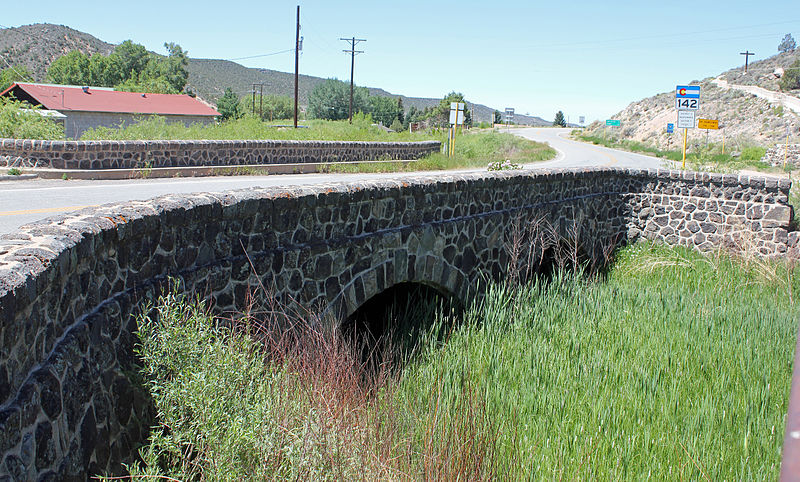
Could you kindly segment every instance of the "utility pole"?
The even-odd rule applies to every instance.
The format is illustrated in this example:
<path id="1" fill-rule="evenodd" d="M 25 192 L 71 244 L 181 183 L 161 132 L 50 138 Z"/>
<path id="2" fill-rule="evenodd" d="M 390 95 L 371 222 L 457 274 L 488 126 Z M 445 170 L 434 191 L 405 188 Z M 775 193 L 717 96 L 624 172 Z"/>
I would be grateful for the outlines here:
<path id="1" fill-rule="evenodd" d="M 298 94 L 299 72 L 299 53 L 301 44 L 300 41 L 300 5 L 297 6 L 296 25 L 296 32 L 295 55 L 295 69 L 294 92 L 294 128 L 298 128 Z"/>
<path id="2" fill-rule="evenodd" d="M 356 51 L 355 47 L 358 42 L 365 42 L 367 39 L 357 39 L 353 37 L 349 39 L 345 38 L 340 38 L 340 40 L 351 42 L 351 50 L 343 50 L 343 52 L 351 54 L 351 80 L 350 93 L 349 116 L 349 122 L 352 123 L 353 109 L 354 80 L 354 59 L 355 55 L 360 53 L 364 53 L 364 51 Z"/>
<path id="3" fill-rule="evenodd" d="M 255 115 L 256 99 L 256 88 L 259 87 L 259 119 L 262 115 L 263 101 L 263 83 L 253 83 L 253 91 L 252 114 Z"/>
<path id="4" fill-rule="evenodd" d="M 747 73 L 749 60 L 749 56 L 756 55 L 753 53 L 749 52 L 749 50 L 748 50 L 745 52 L 740 53 L 740 55 L 744 55 L 746 59 L 745 67 L 745 71 L 743 72 Z"/>

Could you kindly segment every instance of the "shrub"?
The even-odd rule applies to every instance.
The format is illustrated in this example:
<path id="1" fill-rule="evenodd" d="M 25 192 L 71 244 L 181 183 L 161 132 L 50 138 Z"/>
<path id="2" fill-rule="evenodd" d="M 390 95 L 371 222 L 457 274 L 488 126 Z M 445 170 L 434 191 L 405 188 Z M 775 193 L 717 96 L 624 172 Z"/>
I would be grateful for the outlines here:
<path id="1" fill-rule="evenodd" d="M 37 112 L 37 108 L 11 98 L 0 98 L 0 137 L 5 138 L 32 139 L 46 139 L 51 140 L 64 138 L 64 132 L 63 127 L 52 120 L 43 116 Z"/>

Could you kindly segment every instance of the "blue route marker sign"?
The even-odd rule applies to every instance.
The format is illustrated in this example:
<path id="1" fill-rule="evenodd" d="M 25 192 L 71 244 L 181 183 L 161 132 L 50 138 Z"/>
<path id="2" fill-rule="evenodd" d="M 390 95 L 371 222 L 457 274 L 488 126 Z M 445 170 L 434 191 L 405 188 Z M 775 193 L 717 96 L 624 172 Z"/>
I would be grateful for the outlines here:
<path id="1" fill-rule="evenodd" d="M 667 126 L 667 133 L 673 133 L 674 131 L 674 123 L 668 123 Z"/>

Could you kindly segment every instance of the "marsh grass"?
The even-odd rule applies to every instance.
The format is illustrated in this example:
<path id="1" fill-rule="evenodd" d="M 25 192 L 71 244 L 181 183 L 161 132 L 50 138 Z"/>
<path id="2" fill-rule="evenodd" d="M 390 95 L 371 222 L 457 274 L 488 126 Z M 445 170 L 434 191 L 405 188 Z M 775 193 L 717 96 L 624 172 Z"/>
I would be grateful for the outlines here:
<path id="1" fill-rule="evenodd" d="M 133 475 L 161 475 L 180 479 L 449 480 L 601 479 L 707 480 L 776 479 L 779 467 L 798 313 L 794 300 L 800 287 L 794 268 L 784 263 L 640 243 L 618 251 L 614 265 L 597 277 L 562 267 L 549 277 L 534 277 L 530 282 L 491 284 L 482 301 L 469 308 L 458 323 L 428 305 L 432 328 L 422 335 L 412 355 L 396 370 L 384 357 L 367 368 L 357 345 L 310 313 L 290 313 L 272 300 L 227 320 L 213 319 L 202 306 L 167 292 L 151 316 L 140 320 L 141 356 L 160 419 Z"/>

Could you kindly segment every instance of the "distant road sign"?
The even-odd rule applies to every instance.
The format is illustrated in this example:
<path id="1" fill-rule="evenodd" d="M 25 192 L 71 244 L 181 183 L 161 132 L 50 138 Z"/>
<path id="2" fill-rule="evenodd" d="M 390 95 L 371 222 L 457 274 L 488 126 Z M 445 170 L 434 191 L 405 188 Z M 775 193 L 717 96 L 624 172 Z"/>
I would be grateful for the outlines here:
<path id="1" fill-rule="evenodd" d="M 667 126 L 667 133 L 673 133 L 674 131 L 674 127 L 675 127 L 673 123 L 668 123 Z"/>
<path id="2" fill-rule="evenodd" d="M 680 128 L 695 128 L 695 112 L 691 110 L 678 110 L 677 127 Z"/>
<path id="3" fill-rule="evenodd" d="M 585 123 L 585 116 L 579 116 L 579 122 L 581 125 Z"/>
<path id="4" fill-rule="evenodd" d="M 606 121 L 606 126 L 619 126 L 621 125 L 621 121 L 619 120 L 609 119 L 607 120 Z"/>
<path id="5" fill-rule="evenodd" d="M 699 108 L 700 86 L 684 86 L 678 85 L 676 88 L 676 109 L 681 110 L 696 110 Z"/>
<path id="6" fill-rule="evenodd" d="M 704 119 L 698 119 L 697 124 L 698 129 L 719 129 L 719 124 L 718 120 Z"/>

